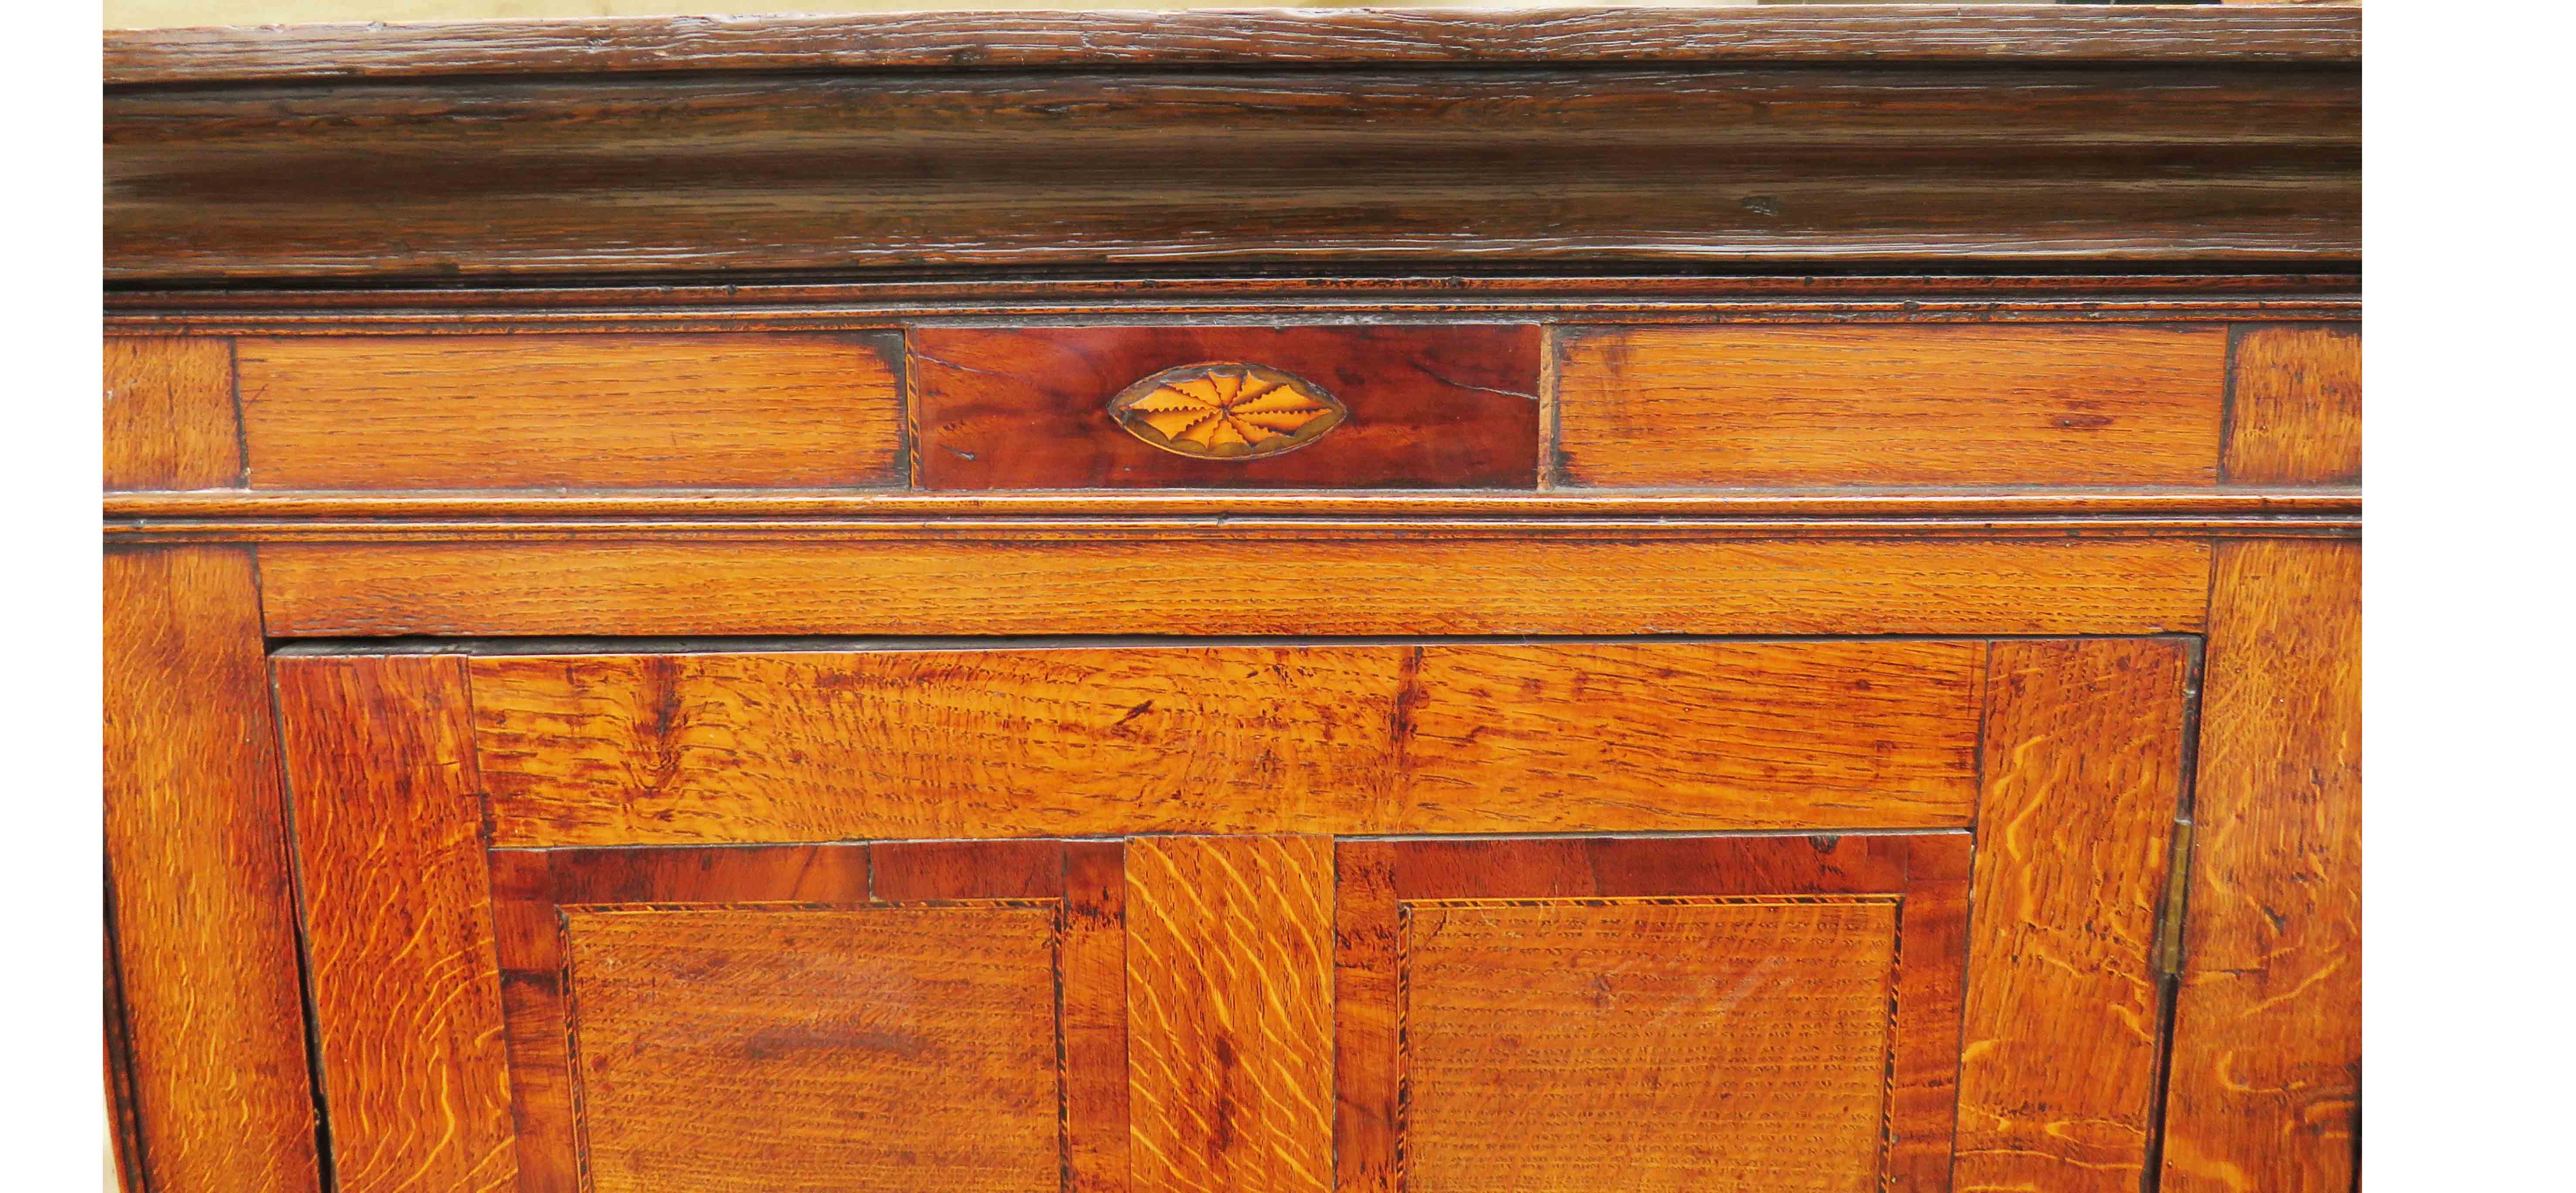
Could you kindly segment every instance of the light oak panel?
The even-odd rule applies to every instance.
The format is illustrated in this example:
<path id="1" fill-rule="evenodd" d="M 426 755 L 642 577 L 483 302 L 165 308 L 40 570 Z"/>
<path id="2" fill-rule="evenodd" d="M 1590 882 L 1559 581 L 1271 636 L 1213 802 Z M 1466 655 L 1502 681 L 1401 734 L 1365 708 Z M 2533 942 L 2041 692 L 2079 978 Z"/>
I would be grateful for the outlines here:
<path id="1" fill-rule="evenodd" d="M 103 808 L 106 865 L 119 971 L 140 1157 L 154 1193 L 320 1193 L 321 1185 L 299 982 L 285 804 L 262 646 L 253 560 L 245 547 L 175 547 L 109 551 L 104 559 Z"/>
<path id="2" fill-rule="evenodd" d="M 1405 722 L 1397 743 L 1402 831 L 1595 831 L 1771 827 L 1958 826 L 1970 822 L 1983 654 L 1981 643 L 1783 643 L 1432 645 L 1416 648 L 1414 674 L 1396 713 Z"/>
<path id="3" fill-rule="evenodd" d="M 1425 904 L 1408 909 L 1404 948 L 1405 1188 L 1412 1193 L 1485 1193 L 1499 1189 L 1614 1189 L 1643 1193 L 1720 1189 L 1860 1193 L 1878 1190 L 1898 903 L 1884 900 L 1502 905 Z"/>
<path id="4" fill-rule="evenodd" d="M 1558 333 L 1555 367 L 1561 476 L 1569 484 L 1596 486 L 1758 485 L 2213 484 L 2217 477 L 2226 368 L 2226 333 L 2221 327 L 1780 325 L 1648 328 L 1574 328 Z"/>
<path id="5" fill-rule="evenodd" d="M 1328 838 L 1305 836 L 1143 837 L 1127 842 L 1126 892 L 1132 1174 L 1139 1190 L 1227 1190 L 1245 1193 L 1315 1193 L 1332 1188 L 1334 1167 L 1333 848 Z"/>
<path id="6" fill-rule="evenodd" d="M 2198 630 L 2206 612 L 2209 544 L 2191 540 L 1884 541 L 1880 540 L 1618 541 L 1535 532 L 1519 538 L 1443 539 L 1433 530 L 1401 541 L 1190 539 L 1030 542 L 941 540 L 804 544 L 550 543 L 264 547 L 261 558 L 269 631 L 289 636 L 633 634 L 978 634 L 1186 632 L 1196 634 L 2129 634 Z"/>
<path id="7" fill-rule="evenodd" d="M 1973 812 L 1982 645 L 1956 642 L 1566 643 L 1535 645 L 1254 646 L 480 657 L 474 660 L 480 766 L 498 843 L 515 846 L 1196 832 L 1511 832 L 1965 825 Z"/>
<path id="8" fill-rule="evenodd" d="M 339 1191 L 346 1193 L 394 1193 L 427 1187 L 471 1193 L 514 1189 L 518 1172 L 498 968 L 462 660 L 449 655 L 374 658 L 291 657 L 277 661 L 278 696 L 295 808 L 311 989 Z"/>
<path id="9" fill-rule="evenodd" d="M 977 1193 L 1021 1193 L 1058 1187 L 1060 1167 L 1053 910 L 1043 906 L 874 909 L 639 909 L 574 906 L 562 911 L 587 1188 L 595 1193 L 912 1193 L 926 1187 Z"/>
<path id="10" fill-rule="evenodd" d="M 2360 484 L 2362 468 L 2361 339 L 2357 324 L 2238 328 L 2233 354 L 2232 403 L 2225 459 L 2225 478 L 2234 484 Z"/>
<path id="11" fill-rule="evenodd" d="M 1961 1056 L 1956 1175 L 1960 1190 L 2050 1190 L 2054 1193 L 2136 1193 L 2148 1161 L 2164 993 L 2153 950 L 2173 824 L 2178 811 L 2190 656 L 2180 639 L 2094 640 L 1995 643 L 1985 743 L 1968 989 Z"/>
<path id="12" fill-rule="evenodd" d="M 2280 1193 L 2350 1189 L 2355 1178 L 2361 1043 L 2361 668 L 2360 551 L 2354 544 L 2263 542 L 2224 547 L 2213 597 L 2195 811 L 2195 855 L 2169 1088 L 2163 1180 L 2168 1193 Z"/>
<path id="13" fill-rule="evenodd" d="M 103 343 L 103 483 L 106 490 L 186 490 L 236 487 L 242 483 L 244 460 L 233 392 L 232 340 L 222 337 L 107 337 Z"/>
<path id="14" fill-rule="evenodd" d="M 902 430 L 894 338 L 853 335 L 531 334 L 527 335 L 249 338 L 238 343 L 241 404 L 251 487 L 294 489 L 474 489 L 540 487 L 848 487 L 899 484 Z"/>

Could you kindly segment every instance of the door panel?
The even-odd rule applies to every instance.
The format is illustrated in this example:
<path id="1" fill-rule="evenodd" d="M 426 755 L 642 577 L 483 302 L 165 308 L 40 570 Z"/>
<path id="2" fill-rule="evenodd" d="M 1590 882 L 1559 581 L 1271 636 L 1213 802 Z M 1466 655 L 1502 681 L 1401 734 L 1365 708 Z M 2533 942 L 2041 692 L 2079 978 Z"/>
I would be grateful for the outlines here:
<path id="1" fill-rule="evenodd" d="M 592 1193 L 965 1189 L 1079 1193 L 1777 1190 L 1943 1192 L 1973 1187 L 2008 1173 L 2072 1193 L 2134 1188 L 2149 1149 L 2151 1076 L 2164 1030 L 2153 944 L 2188 705 L 2189 643 L 2165 638 L 2018 641 L 1587 642 L 1164 646 L 530 656 L 292 654 L 277 659 L 325 1090 L 344 1193 L 424 1188 Z"/>

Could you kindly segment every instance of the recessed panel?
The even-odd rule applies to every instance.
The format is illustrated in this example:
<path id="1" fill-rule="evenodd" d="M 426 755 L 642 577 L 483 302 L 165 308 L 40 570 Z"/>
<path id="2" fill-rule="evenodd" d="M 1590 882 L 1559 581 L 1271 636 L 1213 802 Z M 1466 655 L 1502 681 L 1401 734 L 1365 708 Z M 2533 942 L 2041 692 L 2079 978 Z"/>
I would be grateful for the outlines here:
<path id="1" fill-rule="evenodd" d="M 1738 1191 L 1768 1193 L 1862 1193 L 1879 1188 L 1898 930 L 1895 899 L 1861 898 L 1415 905 L 1407 909 L 1403 949 L 1403 1187 L 1410 1193 L 1493 1193 L 1498 1190 Z"/>
<path id="2" fill-rule="evenodd" d="M 1030 1193 L 1061 1185 L 1060 1091 L 1054 982 L 1054 910 L 1041 905 L 961 908 L 779 909 L 564 909 L 580 1136 L 589 1193 Z"/>

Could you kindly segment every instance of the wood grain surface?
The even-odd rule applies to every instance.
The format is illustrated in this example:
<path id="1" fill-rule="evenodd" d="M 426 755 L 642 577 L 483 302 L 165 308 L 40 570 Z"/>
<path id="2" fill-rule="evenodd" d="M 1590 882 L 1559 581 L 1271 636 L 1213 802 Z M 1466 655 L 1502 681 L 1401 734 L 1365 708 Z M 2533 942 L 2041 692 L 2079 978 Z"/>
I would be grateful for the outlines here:
<path id="1" fill-rule="evenodd" d="M 1974 800 L 1983 645 L 1957 642 L 1569 643 L 1538 645 L 1325 645 L 499 656 L 474 658 L 480 769 L 500 845 L 537 846 L 1170 832 L 1512 832 L 1966 825 Z"/>
<path id="2" fill-rule="evenodd" d="M 2228 336 L 2221 327 L 2043 326 L 1912 326 L 1577 328 L 1560 331 L 1555 339 L 1559 466 L 1566 483 L 1581 485 L 2208 485 L 2217 480 Z"/>
<path id="3" fill-rule="evenodd" d="M 245 464 L 234 398 L 233 341 L 220 337 L 110 336 L 103 343 L 103 486 L 108 490 L 188 490 L 238 487 Z"/>
<path id="4" fill-rule="evenodd" d="M 1327 837 L 1262 837 L 1141 837 L 1128 841 L 1126 890 L 1132 1179 L 1139 1190 L 1239 1190 L 1245 1193 L 1322 1193 L 1334 1181 L 1333 845 Z"/>
<path id="5" fill-rule="evenodd" d="M 1336 912 L 1342 1189 L 1632 1187 L 1948 1189 L 1970 850 L 1965 833 L 1842 836 L 1416 838 L 1341 842 L 1337 848 L 1343 895 Z M 1696 1107 L 1700 1131 L 1665 1132 L 1653 1117 L 1662 1089 L 1714 1077 L 1702 1069 L 1718 1060 L 1740 1077 L 1763 1057 L 1798 1052 L 1810 1078 L 1852 1041 L 1820 1038 L 1833 1016 L 1744 1019 L 1730 1028 L 1770 1036 L 1777 1048 L 1738 1054 L 1735 1040 L 1638 1045 L 1661 1029 L 1630 1016 L 1662 992 L 1664 1009 L 1686 1019 L 1796 1001 L 1799 991 L 1757 953 L 1816 933 L 1727 920 L 1709 907 L 1744 902 L 1772 911 L 1819 901 L 1849 905 L 1854 897 L 1900 900 L 1876 957 L 1868 1016 L 1877 1038 L 1866 1099 L 1824 1073 L 1802 1123 L 1783 1123 L 1775 1103 L 1739 1107 L 1722 1098 Z M 1468 959 L 1489 970 L 1502 954 L 1527 950 L 1511 979 L 1435 977 L 1442 1007 L 1416 1002 L 1409 976 L 1420 955 L 1473 945 Z M 1693 1153 L 1713 1135 L 1777 1132 L 1800 1138 L 1806 1163 L 1764 1167 L 1760 1155 Z M 1597 1079 L 1571 1092 L 1558 1066 L 1531 1056 L 1550 1032 L 1601 1035 L 1571 1063 Z M 1434 1053 L 1463 1088 L 1428 1092 L 1416 1056 L 1424 1013 L 1444 1014 Z M 1433 1152 L 1416 1146 L 1426 1099 L 1440 1104 L 1429 1125 L 1448 1134 Z M 1593 1116 L 1603 1098 L 1640 1108 L 1637 1116 Z M 1671 946 L 1651 958 L 1637 955 L 1644 938 Z M 1484 1072 L 1520 1070 L 1517 1084 L 1473 1075 Z M 1501 1101 L 1516 1097 L 1519 1116 L 1505 1128 Z M 1498 907 L 1507 914 L 1477 922 L 1466 913 Z M 1732 948 L 1707 948 L 1741 930 Z M 1730 969 L 1726 992 L 1708 988 Z M 1417 918 L 1436 910 L 1436 929 Z"/>
<path id="6" fill-rule="evenodd" d="M 562 911 L 587 1187 L 597 1193 L 839 1193 L 856 1190 L 902 1193 L 928 1186 L 977 1193 L 1019 1193 L 1056 1187 L 1060 1164 L 1054 984 L 1054 912 L 1046 907 L 643 909 L 575 906 Z"/>
<path id="7" fill-rule="evenodd" d="M 2225 477 L 2234 484 L 2360 484 L 2362 469 L 2361 339 L 2357 323 L 2319 326 L 2245 326 L 2237 329 L 2233 350 L 2232 404 L 2225 460 Z"/>
<path id="8" fill-rule="evenodd" d="M 2358 15 L 2339 11 L 2176 9 L 2150 14 L 2001 5 L 1976 7 L 1922 4 L 1786 11 L 1622 9 L 1281 10 L 1144 13 L 1096 12 L 888 13 L 859 16 L 659 17 L 520 22 L 323 24 L 291 26 L 110 30 L 104 39 L 109 84 L 468 74 L 763 69 L 915 69 L 943 67 L 1424 63 L 1473 62 L 1779 60 L 2346 61 L 2359 57 Z"/>
<path id="9" fill-rule="evenodd" d="M 1123 847 L 1116 841 L 1003 840 L 702 848 L 497 849 L 491 853 L 523 1162 L 522 1193 L 577 1193 L 582 1152 L 606 1134 L 623 1153 L 616 1180 L 662 1189 L 986 1187 L 1125 1190 L 1127 1057 Z M 567 986 L 566 919 L 640 915 L 645 925 L 623 939 L 640 951 L 601 957 L 612 980 L 640 983 L 626 992 L 627 1034 L 655 1016 L 693 1023 L 616 1050 L 610 1066 L 645 1063 L 615 1082 L 616 1116 L 573 1086 L 575 1037 L 576 992 Z M 759 1085 L 734 1105 L 692 1117 L 701 1091 Z M 984 1143 L 964 1120 L 990 1111 L 1013 1125 Z M 985 1038 L 996 1014 L 1044 1017 L 1013 1029 L 1011 1041 Z M 972 1004 L 971 1023 L 953 1023 L 938 1008 L 952 995 Z M 1032 960 L 1023 947 L 1033 931 L 1049 942 Z M 1015 1048 L 1045 1059 L 1032 1077 Z M 780 994 L 803 989 L 801 1013 Z"/>
<path id="10" fill-rule="evenodd" d="M 1485 1193 L 1497 1189 L 1615 1189 L 1651 1193 L 1730 1188 L 1847 1193 L 1878 1191 L 1897 934 L 1897 900 L 1688 903 L 1425 904 L 1408 909 L 1404 950 L 1404 1188 L 1421 1193 Z"/>
<path id="11" fill-rule="evenodd" d="M 452 656 L 280 658 L 275 666 L 287 766 L 295 797 L 295 821 L 314 1022 L 330 1122 L 336 1187 L 344 1193 L 392 1193 L 429 1188 L 470 1193 L 503 1193 L 518 1187 L 517 1154 L 489 879 L 484 859 L 481 801 L 474 772 L 465 661 Z"/>
<path id="12" fill-rule="evenodd" d="M 2183 754 L 2191 660 L 2186 642 L 2169 639 L 1996 642 L 1984 743 L 1969 981 L 1963 1031 L 1955 1176 L 1960 1191 L 2044 1189 L 2066 1193 L 2135 1193 L 2147 1176 L 2164 1020 L 2164 985 L 2153 954 L 2173 826 L 2181 806 Z"/>
<path id="13" fill-rule="evenodd" d="M 930 541 L 803 543 L 478 544 L 350 547 L 284 544 L 262 548 L 263 608 L 271 633 L 285 636 L 775 634 L 1563 634 L 2125 634 L 2196 631 L 2204 620 L 2210 547 L 2197 541 L 1614 541 L 1543 531 L 1500 540 L 1415 535 L 1403 551 L 1367 541 L 1166 538 L 1077 542 L 974 542 L 957 533 Z"/>
<path id="14" fill-rule="evenodd" d="M 907 337 L 921 487 L 936 490 L 1225 487 L 1527 489 L 1535 486 L 1538 455 L 1539 329 L 1532 325 L 1244 327 L 1237 326 L 915 327 Z M 1119 426 L 1107 406 L 1132 384 L 1170 368 L 1211 363 L 1258 365 L 1313 383 L 1349 407 L 1348 421 L 1303 449 L 1263 459 L 1199 459 L 1155 447 Z"/>
<path id="15" fill-rule="evenodd" d="M 2361 1047 L 2361 560 L 2357 545 L 2283 542 L 2223 547 L 2213 597 L 2195 811 L 2195 855 L 2168 1096 L 2163 1181 L 2169 1193 L 2300 1193 L 2351 1188 L 2358 1160 Z"/>
<path id="16" fill-rule="evenodd" d="M 140 1166 L 153 1193 L 322 1193 L 303 1018 L 284 793 L 263 655 L 254 563 L 247 548 L 174 547 L 108 551 L 104 561 L 104 837 L 132 1101 L 124 1110 L 137 1124 Z"/>
<path id="17" fill-rule="evenodd" d="M 2008 61 L 1953 69 L 1878 63 L 1313 70 L 1278 64 L 1203 77 L 1150 70 L 436 78 L 351 87 L 324 81 L 111 89 L 105 100 L 105 275 L 118 283 L 241 280 L 640 280 L 731 271 L 812 274 L 1019 266 L 1036 269 L 1496 267 L 1730 266 L 2157 262 L 2310 268 L 2353 263 L 2359 251 L 2359 69 L 2219 64 L 2064 68 Z M 1176 185 L 1175 162 L 1260 163 L 1242 185 Z"/>
<path id="18" fill-rule="evenodd" d="M 867 487 L 901 483 L 901 399 L 893 338 L 856 335 L 603 335 L 244 338 L 238 345 L 243 427 L 254 488 L 373 489 L 499 489 L 539 487 Z"/>

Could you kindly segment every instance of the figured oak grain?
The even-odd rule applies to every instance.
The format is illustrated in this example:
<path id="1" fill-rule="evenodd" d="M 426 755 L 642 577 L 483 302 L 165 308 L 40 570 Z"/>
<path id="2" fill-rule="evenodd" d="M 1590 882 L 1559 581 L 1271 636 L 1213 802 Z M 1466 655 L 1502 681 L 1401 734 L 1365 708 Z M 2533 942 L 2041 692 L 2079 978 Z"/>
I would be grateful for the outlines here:
<path id="1" fill-rule="evenodd" d="M 1139 1190 L 1239 1190 L 1245 1193 L 1322 1193 L 1334 1186 L 1333 844 L 1314 835 L 1256 837 L 1140 837 L 1127 842 L 1126 888 L 1132 1179 Z"/>
<path id="2" fill-rule="evenodd" d="M 284 785 L 263 657 L 254 562 L 247 547 L 190 546 L 108 551 L 103 564 L 103 827 L 132 1101 L 123 1111 L 138 1124 L 139 1163 L 155 1193 L 322 1193 L 300 989 Z"/>
<path id="3" fill-rule="evenodd" d="M 550 486 L 788 488 L 885 486 L 900 482 L 901 400 L 891 337 L 824 334 L 524 334 L 246 338 L 238 346 L 243 428 L 251 487 L 267 489 L 500 489 Z"/>
<path id="4" fill-rule="evenodd" d="M 1018 1193 L 1055 1188 L 1060 1167 L 1053 910 L 1040 906 L 869 909 L 735 908 L 637 908 L 573 906 L 562 909 L 585 1173 L 590 1193 L 911 1193 L 929 1187 L 973 1193 Z"/>
<path id="5" fill-rule="evenodd" d="M 1962 642 L 1567 643 L 1536 645 L 1325 645 L 498 656 L 474 658 L 479 762 L 498 844 L 518 846 L 1185 832 L 1485 832 L 1959 826 L 1972 817 L 1982 645 Z"/>
<path id="6" fill-rule="evenodd" d="M 2197 827 L 2166 1116 L 2163 1187 L 2171 1193 L 2294 1193 L 2349 1189 L 2355 1179 L 2361 1069 L 2361 562 L 2358 544 L 2263 542 L 2223 547 L 2213 601 L 2194 814 Z"/>
<path id="7" fill-rule="evenodd" d="M 2355 323 L 2318 326 L 2244 326 L 2237 329 L 2233 355 L 2232 405 L 2225 459 L 2225 478 L 2234 484 L 2360 484 L 2362 468 L 2361 336 Z"/>
<path id="8" fill-rule="evenodd" d="M 452 656 L 286 657 L 275 665 L 295 819 L 313 1010 L 338 1188 L 348 1193 L 392 1193 L 430 1187 L 467 1193 L 500 1193 L 517 1188 L 517 1152 L 489 881 L 485 863 L 463 660 Z"/>
<path id="9" fill-rule="evenodd" d="M 1985 736 L 1971 946 L 1973 955 L 1964 1016 L 1955 1172 L 1960 1191 L 2044 1189 L 2066 1193 L 2134 1193 L 2141 1185 L 2149 1154 L 2163 1017 L 2163 986 L 2153 954 L 2174 821 L 2179 809 L 2190 662 L 2185 643 L 2175 638 L 1996 642 Z"/>
<path id="10" fill-rule="evenodd" d="M 1452 538 L 1416 531 L 1399 550 L 1371 541 L 1186 537 L 1028 542 L 975 541 L 960 534 L 917 540 L 832 543 L 522 543 L 344 546 L 288 543 L 262 547 L 263 605 L 270 633 L 290 636 L 772 634 L 1125 634 L 1182 624 L 1193 634 L 2122 634 L 2197 631 L 2205 616 L 2210 546 L 2192 539 L 1999 541 L 1803 540 L 1625 541 L 1534 531 L 1502 538 Z"/>
<path id="11" fill-rule="evenodd" d="M 1876 900 L 1615 904 L 1422 904 L 1407 910 L 1404 967 L 1405 1189 L 1419 1193 L 1485 1193 L 1499 1189 L 1615 1189 L 1651 1193 L 1710 1190 L 1855 1193 L 1877 1191 L 1897 940 L 1897 901 Z"/>
<path id="12" fill-rule="evenodd" d="M 194 490 L 237 487 L 242 482 L 244 459 L 233 391 L 233 341 L 222 337 L 110 336 L 103 341 L 103 483 L 106 490 Z"/>
<path id="13" fill-rule="evenodd" d="M 2215 326 L 1772 326 L 1574 328 L 1558 332 L 1555 348 L 1560 470 L 1566 483 L 1591 486 L 2064 485 L 2207 485 L 2216 482 L 2227 365 L 2226 329 Z"/>

